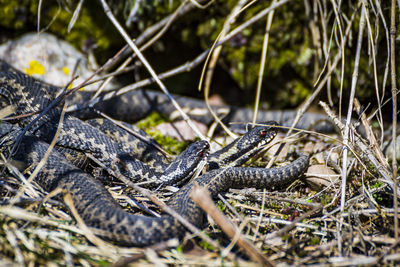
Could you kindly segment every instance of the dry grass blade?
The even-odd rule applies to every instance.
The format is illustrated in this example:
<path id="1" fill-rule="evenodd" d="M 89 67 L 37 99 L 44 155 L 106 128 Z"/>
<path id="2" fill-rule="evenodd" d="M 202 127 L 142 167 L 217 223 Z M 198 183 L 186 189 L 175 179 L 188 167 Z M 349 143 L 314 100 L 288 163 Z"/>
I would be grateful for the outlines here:
<path id="1" fill-rule="evenodd" d="M 152 38 L 142 46 L 140 47 L 140 51 L 144 51 L 145 50 L 153 44 L 159 39 L 162 37 L 172 24 L 176 18 L 180 15 L 182 15 L 181 12 L 186 6 L 187 1 L 184 1 L 171 16 L 169 16 L 165 23 L 164 27 Z M 115 77 L 111 76 L 105 80 L 91 99 L 92 101 L 97 98 L 111 81 L 111 80 Z M 117 68 L 116 73 L 121 72 L 126 69 L 126 68 L 129 64 L 136 56 L 136 54 L 134 54 L 128 58 Z M 136 42 L 139 43 L 139 41 Z"/>
<path id="2" fill-rule="evenodd" d="M 10 105 L 0 110 L 0 119 L 2 119 L 10 115 L 15 112 L 15 107 L 12 105 Z"/>
<path id="3" fill-rule="evenodd" d="M 74 226 L 67 225 L 59 222 L 58 220 L 52 219 L 48 217 L 43 217 L 36 214 L 32 212 L 29 212 L 21 208 L 8 206 L 4 206 L 0 207 L 0 214 L 8 216 L 15 219 L 28 221 L 31 222 L 36 222 L 45 225 L 53 226 L 58 228 L 59 229 L 67 230 L 78 234 L 83 234 L 82 230 Z"/>
<path id="4" fill-rule="evenodd" d="M 335 26 L 337 25 L 339 30 L 340 36 L 340 44 L 337 45 L 340 49 L 342 55 L 341 59 L 342 63 L 341 71 L 340 84 L 340 89 L 339 110 L 339 114 L 341 114 L 341 107 L 343 91 L 344 76 L 345 70 L 344 72 L 345 64 L 345 45 L 346 43 L 345 38 L 343 35 L 343 33 L 341 21 L 341 17 L 339 13 L 339 8 L 335 1 L 331 1 L 332 5 L 333 5 L 333 9 L 335 13 Z"/>
<path id="5" fill-rule="evenodd" d="M 261 206 L 262 208 L 260 213 L 258 222 L 257 223 L 255 233 L 253 237 L 253 241 L 255 241 L 257 237 L 257 235 L 259 232 L 260 225 L 263 217 L 264 212 L 264 208 L 266 197 L 266 193 L 265 189 L 263 189 L 263 193 Z"/>
<path id="6" fill-rule="evenodd" d="M 72 29 L 79 16 L 81 10 L 84 2 L 84 0 L 80 0 L 77 5 L 76 9 L 75 9 L 72 17 L 68 26 L 67 30 L 69 33 Z"/>
<path id="7" fill-rule="evenodd" d="M 198 186 L 194 186 L 190 195 L 197 205 L 199 205 L 205 212 L 211 216 L 214 220 L 228 236 L 229 238 L 237 240 L 237 245 L 241 247 L 252 259 L 258 262 L 264 266 L 275 266 L 275 264 L 271 261 L 256 247 L 243 237 L 240 233 L 232 224 L 217 208 L 212 200 L 208 191 L 206 188 L 202 188 Z"/>
<path id="8" fill-rule="evenodd" d="M 366 145 L 362 139 L 356 135 L 353 135 L 353 137 L 355 145 L 354 147 L 358 150 L 362 152 L 361 157 L 369 162 L 374 165 L 376 169 L 383 178 L 387 184 L 388 183 L 393 189 L 393 182 L 391 178 L 390 170 L 386 169 L 375 156 L 373 152 L 374 151 L 371 151 L 368 145 Z M 318 103 L 323 107 L 328 116 L 333 120 L 336 126 L 342 131 L 344 131 L 345 127 L 345 126 L 334 114 L 332 110 L 328 107 L 326 103 L 322 102 Z M 351 149 L 350 145 L 347 149 Z M 355 132 L 355 129 L 351 130 Z M 354 148 L 353 151 L 355 151 Z"/>
<path id="9" fill-rule="evenodd" d="M 200 79 L 199 84 L 199 90 L 201 90 L 203 85 L 203 78 L 204 80 L 204 87 L 203 89 L 205 102 L 209 111 L 216 121 L 231 137 L 236 138 L 237 136 L 226 126 L 212 109 L 209 102 L 209 96 L 212 79 L 217 62 L 220 54 L 222 50 L 222 45 L 216 46 L 219 40 L 224 37 L 228 33 L 231 26 L 235 21 L 238 16 L 242 10 L 242 8 L 246 3 L 247 1 L 240 0 L 237 4 L 232 10 L 225 21 L 222 29 L 215 41 L 205 62 Z"/>
<path id="10" fill-rule="evenodd" d="M 352 77 L 350 93 L 349 100 L 349 104 L 347 112 L 346 120 L 346 124 L 344 129 L 343 138 L 344 147 L 342 163 L 342 171 L 341 202 L 341 212 L 345 211 L 344 210 L 346 198 L 347 169 L 348 163 L 347 161 L 348 157 L 348 152 L 347 148 L 349 144 L 349 126 L 351 122 L 351 116 L 353 109 L 353 105 L 357 84 L 360 58 L 361 54 L 361 49 L 365 24 L 365 12 L 366 14 L 364 3 L 361 9 L 361 16 L 360 20 L 359 33 L 357 43 L 356 54 L 354 62 L 354 68 Z M 338 237 L 339 241 L 338 244 L 340 252 L 342 252 L 341 231 L 340 231 L 343 223 L 343 219 L 342 217 L 339 226 Z"/>
<path id="11" fill-rule="evenodd" d="M 136 54 L 140 60 L 146 68 L 162 91 L 166 94 L 173 105 L 178 110 L 182 117 L 193 131 L 195 132 L 197 136 L 204 140 L 206 139 L 196 126 L 182 109 L 173 97 L 169 93 L 167 89 L 160 79 L 159 79 L 157 75 L 149 63 L 129 36 L 119 23 L 112 13 L 108 5 L 105 0 L 101 0 L 105 13 L 123 37 L 128 44 Z"/>
<path id="12" fill-rule="evenodd" d="M 370 49 L 372 58 L 373 67 L 374 83 L 377 100 L 378 106 L 377 111 L 378 115 L 377 117 L 381 130 L 381 136 L 383 137 L 384 128 L 383 127 L 383 117 L 381 108 L 380 101 L 381 98 L 379 93 L 378 76 L 377 68 L 376 64 L 376 48 L 374 44 L 373 33 L 371 26 L 368 9 L 367 10 L 364 4 L 363 7 L 365 10 L 365 15 L 366 23 L 368 30 L 369 41 L 370 45 L 372 48 Z M 383 140 L 382 138 L 381 140 L 381 144 Z"/>
<path id="13" fill-rule="evenodd" d="M 50 143 L 49 147 L 45 153 L 44 157 L 42 158 L 36 167 L 27 180 L 27 184 L 31 185 L 30 184 L 40 171 L 46 163 L 47 160 L 56 143 L 58 137 L 60 133 L 64 118 L 65 112 L 66 104 L 65 104 L 62 110 L 59 121 L 56 133 L 55 134 L 51 143 Z M 17 201 L 18 201 L 21 196 L 25 191 L 27 185 L 25 185 L 19 191 L 14 198 L 10 201 L 10 205 L 12 205 Z"/>
<path id="14" fill-rule="evenodd" d="M 393 125 L 392 132 L 393 146 L 392 163 L 392 167 L 393 175 L 392 177 L 394 185 L 394 198 L 395 216 L 394 227 L 395 237 L 398 242 L 399 240 L 399 233 L 398 210 L 398 195 L 397 188 L 398 184 L 397 175 L 397 164 L 396 147 L 397 138 L 396 134 L 397 126 L 397 96 L 396 73 L 395 50 L 396 24 L 396 19 L 395 21 L 396 13 L 396 7 L 395 0 L 392 0 L 391 5 L 391 15 L 390 38 L 391 74 L 392 101 L 393 105 L 392 114 L 392 121 Z"/>
<path id="15" fill-rule="evenodd" d="M 276 10 L 272 10 L 268 15 L 268 17 L 266 23 L 263 45 L 262 51 L 260 59 L 260 66 L 258 76 L 257 84 L 257 88 L 255 100 L 253 120 L 252 123 L 256 123 L 260 100 L 262 84 L 265 68 L 265 66 L 267 55 L 269 40 L 269 36 L 275 11 Z M 273 0 L 272 4 L 276 4 L 276 0 Z"/>

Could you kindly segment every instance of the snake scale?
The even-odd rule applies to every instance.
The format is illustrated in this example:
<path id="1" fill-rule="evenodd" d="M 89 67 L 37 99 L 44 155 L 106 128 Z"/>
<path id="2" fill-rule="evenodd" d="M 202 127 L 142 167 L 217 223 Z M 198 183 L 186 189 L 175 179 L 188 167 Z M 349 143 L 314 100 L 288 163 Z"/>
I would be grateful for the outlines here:
<path id="1" fill-rule="evenodd" d="M 128 122 L 135 122 L 139 120 L 152 112 L 156 111 L 172 120 L 180 118 L 180 114 L 176 110 L 166 95 L 159 91 L 139 89 L 120 95 L 115 92 L 104 93 L 94 100 L 91 100 L 92 93 L 81 91 L 70 100 L 71 104 L 76 104 L 69 110 L 74 111 L 74 115 L 85 119 L 92 118 L 97 115 L 85 107 L 89 105 L 102 112 L 106 113 L 110 116 Z M 236 122 L 228 126 L 236 132 L 245 133 L 246 123 L 253 120 L 254 114 L 253 109 L 224 105 L 210 106 L 217 115 L 227 124 L 231 122 Z M 205 102 L 197 99 L 184 96 L 174 95 L 174 98 L 186 113 L 193 119 L 209 125 L 215 121 L 208 110 Z M 306 112 L 302 116 L 296 126 L 297 128 L 329 133 L 336 130 L 326 115 L 318 113 Z M 277 121 L 281 126 L 290 127 L 293 122 L 297 112 L 296 110 L 271 110 L 267 111 L 259 110 L 257 118 L 259 123 L 267 121 Z"/>
<path id="2" fill-rule="evenodd" d="M 80 152 L 89 153 L 118 174 L 125 175 L 134 182 L 148 181 L 153 186 L 169 184 L 184 184 L 194 171 L 200 162 L 204 161 L 208 153 L 208 142 L 202 141 L 193 144 L 169 164 L 166 160 L 157 160 L 163 155 L 148 153 L 139 153 L 139 159 L 131 155 L 135 153 L 114 140 L 105 133 L 94 127 L 98 122 L 90 124 L 70 115 L 66 115 L 56 144 L 61 150 L 53 150 L 34 180 L 48 192 L 60 187 L 71 194 L 75 207 L 85 223 L 101 236 L 129 246 L 146 246 L 175 237 L 182 237 L 186 229 L 172 216 L 151 217 L 132 214 L 122 209 L 99 181 L 73 164 L 60 152 L 64 148 Z M 37 120 L 30 114 L 39 112 L 48 106 L 59 90 L 12 69 L 4 70 L 4 64 L 0 76 L 0 107 L 13 105 L 15 109 L 13 116 L 20 116 L 11 120 L 12 124 L 4 121 L 0 124 L 1 150 L 6 157 L 22 162 L 31 169 L 36 167 L 47 151 L 57 128 L 61 112 L 61 107 L 55 107 Z M 241 155 L 248 140 L 256 139 L 257 144 L 264 144 L 272 139 L 276 133 L 274 126 L 260 126 L 252 129 L 245 135 L 215 154 L 210 155 L 208 160 L 212 169 L 183 186 L 169 200 L 167 204 L 194 225 L 199 227 L 203 226 L 204 214 L 189 196 L 192 187 L 196 183 L 207 187 L 212 196 L 232 188 L 273 188 L 282 187 L 298 178 L 308 166 L 309 156 L 304 154 L 285 167 L 267 169 L 261 168 L 239 167 L 232 165 L 232 155 Z M 245 161 L 260 149 L 256 145 L 239 162 Z M 16 142 L 27 124 L 31 126 L 19 143 Z"/>

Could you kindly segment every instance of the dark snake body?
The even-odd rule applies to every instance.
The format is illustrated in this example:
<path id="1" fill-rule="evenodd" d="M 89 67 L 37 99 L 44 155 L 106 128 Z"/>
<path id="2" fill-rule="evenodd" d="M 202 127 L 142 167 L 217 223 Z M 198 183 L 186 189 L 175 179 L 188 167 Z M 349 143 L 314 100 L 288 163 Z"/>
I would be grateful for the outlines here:
<path id="1" fill-rule="evenodd" d="M 43 167 L 35 179 L 47 191 L 51 191 L 57 188 L 61 188 L 70 193 L 77 210 L 87 225 L 95 229 L 97 234 L 124 244 L 136 246 L 145 246 L 174 237 L 181 237 L 186 229 L 175 219 L 167 214 L 158 218 L 135 215 L 124 211 L 114 200 L 101 183 L 72 164 L 62 155 L 56 151 L 52 151 Z M 264 188 L 282 187 L 292 182 L 300 176 L 308 166 L 309 156 L 303 155 L 285 167 L 268 169 L 258 168 L 232 167 L 212 170 L 198 177 L 181 189 L 166 203 L 191 223 L 199 227 L 203 225 L 204 214 L 195 204 L 188 195 L 195 183 L 206 186 L 213 196 L 230 188 L 243 188 L 247 187 Z M 74 117 L 66 115 L 58 142 L 59 146 L 89 151 L 101 159 L 112 168 L 111 159 L 119 158 L 125 162 L 117 169 L 125 174 L 125 167 L 131 165 L 131 179 L 141 181 L 145 176 L 157 177 L 154 173 L 158 171 L 153 169 L 139 160 L 132 157 L 115 142 L 92 126 Z M 56 130 L 60 112 L 60 108 L 54 108 L 33 126 L 33 131 L 26 133 L 11 156 L 9 152 L 21 132 L 21 128 L 4 122 L 0 125 L 1 147 L 4 155 L 25 163 L 26 167 L 35 168 L 44 156 L 49 146 L 46 142 L 50 142 Z M 17 108 L 14 114 L 19 115 L 33 112 L 37 112 L 45 108 L 55 97 L 54 88 L 15 71 L 0 73 L 0 103 L 2 107 L 12 104 Z M 173 164 L 168 165 L 171 169 L 176 170 L 182 169 L 182 165 L 193 164 L 202 160 L 203 152 L 209 146 L 204 142 L 199 142 L 190 147 L 195 153 L 178 157 Z M 32 116 L 16 120 L 22 128 L 32 121 Z M 157 178 L 164 184 L 162 173 Z"/>
<path id="2" fill-rule="evenodd" d="M 127 122 L 135 122 L 155 111 L 159 112 L 171 120 L 180 119 L 180 115 L 172 104 L 167 96 L 161 92 L 150 90 L 138 89 L 115 97 L 113 92 L 103 94 L 97 99 L 98 103 L 93 105 L 94 108 L 111 116 Z M 253 121 L 254 114 L 253 109 L 223 105 L 219 106 L 212 106 L 213 111 L 221 118 L 225 124 L 233 123 L 228 126 L 235 131 L 245 133 L 246 123 Z M 187 114 L 193 119 L 208 125 L 214 122 L 214 120 L 207 108 L 204 101 L 188 97 L 174 95 L 173 97 Z M 302 129 L 313 130 L 326 133 L 335 131 L 334 127 L 327 116 L 323 114 L 310 112 L 305 112 L 295 127 Z M 259 123 L 267 121 L 278 121 L 280 126 L 291 127 L 297 112 L 296 110 L 271 110 L 267 111 L 259 110 L 257 118 Z M 79 109 L 73 114 L 84 119 L 92 118 L 97 115 L 81 104 L 89 100 L 92 95 L 91 93 L 81 91 L 71 99 L 71 103 L 77 103 L 75 109 Z"/>
<path id="3" fill-rule="evenodd" d="M 63 122 L 63 126 L 57 141 L 57 146 L 89 153 L 104 164 L 108 168 L 113 170 L 118 174 L 123 174 L 135 182 L 150 182 L 152 186 L 157 186 L 160 184 L 173 184 L 186 178 L 190 177 L 191 169 L 188 173 L 188 168 L 178 168 L 177 165 L 196 165 L 200 162 L 195 158 L 188 158 L 176 159 L 164 169 L 157 168 L 144 163 L 140 160 L 132 156 L 114 141 L 98 129 L 87 123 L 77 118 L 70 115 L 65 115 Z M 0 78 L 0 106 L 4 107 L 11 104 L 17 108 L 13 115 L 23 115 L 41 111 L 50 104 L 59 89 L 45 84 L 15 70 L 1 73 Z M 51 142 L 57 128 L 61 112 L 61 108 L 57 107 L 52 109 L 38 120 L 32 127 L 34 134 L 46 142 Z M 29 116 L 17 121 L 20 126 L 24 127 L 33 121 L 36 116 Z M 114 160 L 119 159 L 124 164 L 119 164 Z"/>
<path id="4" fill-rule="evenodd" d="M 99 116 L 86 106 L 92 101 L 91 106 L 100 111 L 114 118 L 130 123 L 135 122 L 143 118 L 152 112 L 157 111 L 172 120 L 179 118 L 180 115 L 172 104 L 167 96 L 161 92 L 152 90 L 136 89 L 121 95 L 116 92 L 109 92 L 101 94 L 95 101 L 90 99 L 94 94 L 90 92 L 80 91 L 76 92 L 69 100 L 70 105 L 73 105 L 73 116 L 86 120 Z M 247 123 L 253 120 L 254 113 L 252 109 L 223 105 L 218 106 L 212 106 L 213 111 L 226 123 L 236 122 L 229 127 L 243 133 Z M 203 101 L 189 97 L 174 95 L 174 98 L 183 109 L 191 118 L 209 125 L 214 122 L 214 120 Z M 306 112 L 302 116 L 296 126 L 297 128 L 311 130 L 315 130 L 319 132 L 334 132 L 335 128 L 326 115 L 318 113 Z M 268 110 L 270 111 L 259 110 L 257 118 L 259 123 L 270 121 L 276 121 L 282 126 L 287 127 L 291 126 L 296 115 L 297 110 Z M 13 67 L 3 60 L 0 59 L 0 72 L 16 71 Z M 53 98 L 60 89 L 42 82 L 43 87 L 51 88 Z"/>

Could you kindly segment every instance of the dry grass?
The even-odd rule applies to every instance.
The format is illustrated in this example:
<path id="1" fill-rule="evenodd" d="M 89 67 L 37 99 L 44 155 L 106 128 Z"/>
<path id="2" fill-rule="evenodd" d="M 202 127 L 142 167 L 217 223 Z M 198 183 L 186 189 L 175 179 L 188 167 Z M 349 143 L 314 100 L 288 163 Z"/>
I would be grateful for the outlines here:
<path id="1" fill-rule="evenodd" d="M 5 164 L 9 171 L 2 173 L 0 181 L 0 193 L 2 201 L 0 208 L 0 265 L 11 265 L 15 263 L 28 266 L 41 265 L 108 265 L 123 266 L 129 263 L 133 265 L 222 265 L 226 266 L 268 264 L 286 263 L 296 265 L 324 265 L 329 264 L 334 266 L 392 264 L 400 261 L 397 216 L 397 186 L 392 179 L 397 175 L 395 162 L 391 167 L 381 148 L 387 126 L 383 123 L 380 106 L 376 107 L 373 116 L 362 118 L 364 137 L 358 136 L 350 122 L 357 94 L 360 58 L 369 57 L 374 79 L 373 84 L 378 102 L 383 104 L 381 100 L 389 71 L 395 77 L 395 63 L 389 70 L 389 56 L 383 69 L 376 66 L 376 44 L 378 37 L 387 40 L 387 53 L 394 47 L 389 40 L 388 11 L 382 11 L 382 1 L 361 1 L 345 11 L 339 10 L 340 3 L 314 0 L 304 2 L 314 8 L 314 16 L 309 25 L 313 37 L 318 68 L 310 79 L 314 86 L 314 92 L 300 108 L 297 119 L 318 97 L 323 89 L 329 88 L 333 78 L 340 80 L 340 91 L 349 91 L 348 107 L 338 106 L 338 110 L 349 109 L 344 125 L 324 103 L 321 103 L 340 129 L 339 135 L 329 137 L 315 133 L 290 147 L 302 148 L 306 143 L 311 143 L 312 149 L 320 151 L 313 156 L 311 163 L 320 173 L 307 173 L 304 178 L 294 183 L 284 191 L 270 192 L 263 190 L 232 190 L 220 196 L 217 205 L 224 215 L 218 213 L 219 219 L 209 220 L 210 224 L 201 234 L 188 234 L 180 244 L 173 240 L 148 248 L 125 248 L 100 240 L 89 231 L 68 208 L 68 202 L 56 197 L 52 198 L 36 184 L 28 180 L 10 163 Z M 212 68 L 216 63 L 224 44 L 237 33 L 269 14 L 266 30 L 274 23 L 272 13 L 291 1 L 275 1 L 250 19 L 242 22 L 232 30 L 229 23 L 239 12 L 246 12 L 248 2 L 239 1 L 238 5 L 230 15 L 212 49 L 203 53 L 191 62 L 159 75 L 152 71 L 152 67 L 141 54 L 137 53 L 161 88 L 167 90 L 160 79 L 189 70 L 210 55 L 210 59 L 204 67 L 206 89 L 211 85 Z M 143 33 L 136 44 L 127 43 L 134 50 L 152 45 L 194 1 L 185 1 L 177 11 Z M 133 199 L 150 208 L 160 209 L 142 195 L 117 182 L 107 189 L 123 206 L 137 213 Z M 131 90 L 153 81 L 149 79 L 124 87 L 119 93 Z M 171 194 L 168 190 L 152 193 L 157 199 L 166 200 Z M 345 58 L 349 44 L 356 47 L 355 58 Z M 266 33 L 260 56 L 267 57 L 268 37 Z M 378 135 L 371 129 L 370 120 L 379 120 Z M 128 40 L 124 27 L 115 22 L 115 28 Z M 122 63 L 119 70 L 128 65 L 135 56 L 130 56 Z M 396 79 L 392 79 L 393 97 L 397 94 Z M 350 81 L 348 89 L 343 86 L 345 78 Z M 113 57 L 107 64 L 111 65 L 118 61 Z M 59 196 L 61 192 L 50 192 L 51 196 Z M 113 18 L 110 10 L 107 17 Z M 107 1 L 101 1 L 106 8 Z M 225 230 L 228 224 L 233 228 Z M 374 26 L 372 18 L 378 22 Z M 346 73 L 351 68 L 351 74 Z"/>

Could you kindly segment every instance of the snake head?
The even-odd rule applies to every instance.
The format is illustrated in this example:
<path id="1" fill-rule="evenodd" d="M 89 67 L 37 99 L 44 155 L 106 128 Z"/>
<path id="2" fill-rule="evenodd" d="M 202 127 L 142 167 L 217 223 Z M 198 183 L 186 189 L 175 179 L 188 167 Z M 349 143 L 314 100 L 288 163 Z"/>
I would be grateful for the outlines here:
<path id="1" fill-rule="evenodd" d="M 179 185 L 190 179 L 193 174 L 203 165 L 199 163 L 205 162 L 208 155 L 209 149 L 209 143 L 203 140 L 194 143 L 190 145 L 178 156 L 175 159 L 168 167 L 165 171 L 165 173 L 161 179 L 168 182 L 165 184 L 175 184 Z"/>
<path id="2" fill-rule="evenodd" d="M 236 139 L 231 143 L 222 149 L 210 155 L 208 162 L 209 164 L 209 169 L 214 169 L 226 167 L 231 166 L 239 166 L 246 162 L 250 158 L 259 152 L 265 145 L 273 140 L 277 133 L 277 127 L 278 123 L 274 121 L 269 121 L 261 124 L 258 124 L 252 128 L 246 133 L 242 136 Z"/>
<path id="3" fill-rule="evenodd" d="M 244 135 L 237 140 L 237 145 L 238 149 L 249 152 L 250 151 L 258 149 L 262 147 L 270 142 L 274 139 L 277 134 L 277 129 L 278 123 L 274 121 L 269 121 L 262 123 L 258 124 L 252 128 Z"/>

